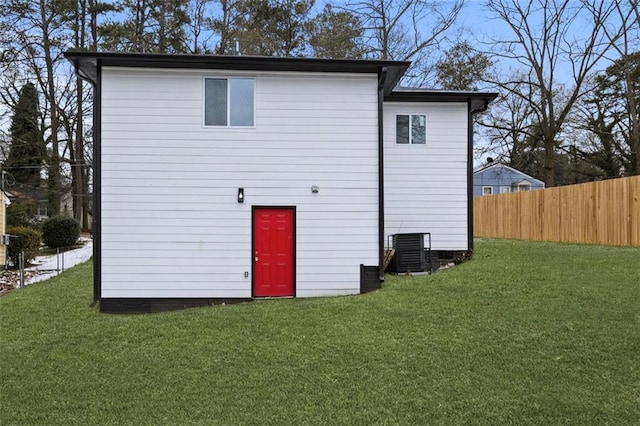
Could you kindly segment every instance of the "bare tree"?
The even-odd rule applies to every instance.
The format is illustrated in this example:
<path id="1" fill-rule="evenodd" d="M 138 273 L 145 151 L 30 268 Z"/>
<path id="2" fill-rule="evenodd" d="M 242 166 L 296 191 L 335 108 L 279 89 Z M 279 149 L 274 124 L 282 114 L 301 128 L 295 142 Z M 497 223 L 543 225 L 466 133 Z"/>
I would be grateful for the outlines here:
<path id="1" fill-rule="evenodd" d="M 409 70 L 408 77 L 418 84 L 424 83 L 425 77 L 425 72 L 432 69 L 434 61 L 429 54 L 431 50 L 438 47 L 454 24 L 464 4 L 464 0 L 454 0 L 447 2 L 428 0 L 351 0 L 343 9 L 351 12 L 359 18 L 363 28 L 367 56 L 387 60 L 413 60 L 413 72 Z"/>
<path id="2" fill-rule="evenodd" d="M 49 214 L 54 215 L 60 212 L 62 195 L 71 189 L 74 216 L 82 221 L 84 229 L 88 227 L 86 214 L 90 207 L 87 195 L 91 171 L 86 162 L 88 137 L 84 125 L 88 120 L 90 106 L 90 93 L 85 84 L 75 76 L 70 65 L 61 55 L 67 49 L 95 50 L 97 45 L 97 16 L 114 7 L 96 0 L 9 0 L 0 12 L 0 27 L 11 27 L 13 37 L 1 39 L 7 61 L 3 63 L 2 76 L 0 83 L 0 98 L 9 105 L 13 105 L 17 86 L 25 79 L 36 81 L 40 95 L 40 127 L 46 136 L 47 152 L 47 185 L 49 192 Z"/>
<path id="3" fill-rule="evenodd" d="M 58 137 L 60 127 L 56 88 L 56 75 L 57 69 L 62 59 L 62 52 L 68 37 L 62 25 L 67 20 L 73 3 L 67 0 L 48 1 L 44 0 L 9 0 L 3 5 L 2 16 L 3 24 L 12 26 L 14 37 L 10 42 L 13 49 L 17 52 L 14 56 L 14 60 L 35 77 L 41 91 L 44 95 L 43 114 L 49 126 L 42 125 L 42 129 L 47 129 L 46 143 L 50 147 L 47 164 L 47 175 L 49 198 L 49 213 L 53 215 L 58 214 L 60 209 L 61 189 L 60 148 Z"/>
<path id="4" fill-rule="evenodd" d="M 197 54 L 206 53 L 210 51 L 209 44 L 214 34 L 210 31 L 208 31 L 208 20 L 207 16 L 210 12 L 210 7 L 214 0 L 190 0 L 188 6 L 187 12 L 189 17 L 189 22 L 187 26 L 188 39 L 191 44 L 190 53 Z"/>
<path id="5" fill-rule="evenodd" d="M 617 17 L 623 30 L 622 34 L 618 37 L 617 30 L 604 27 L 605 36 L 611 41 L 613 50 L 618 54 L 619 58 L 607 70 L 607 74 L 617 75 L 619 88 L 618 93 L 624 105 L 622 122 L 626 128 L 625 137 L 629 151 L 630 163 L 627 167 L 627 172 L 631 174 L 640 174 L 640 98 L 639 93 L 640 85 L 639 81 L 640 37 L 640 0 L 628 0 L 627 2 L 621 1 L 615 3 L 615 9 Z"/>
<path id="6" fill-rule="evenodd" d="M 239 23 L 242 19 L 243 0 L 218 0 L 219 4 L 219 16 L 208 19 L 209 27 L 217 34 L 219 39 L 215 51 L 216 54 L 233 54 L 235 49 L 234 42 L 237 40 L 239 29 L 238 30 Z"/>
<path id="7" fill-rule="evenodd" d="M 517 74 L 510 80 L 512 81 L 503 92 L 499 99 L 494 102 L 489 110 L 478 118 L 478 123 L 487 130 L 486 135 L 489 141 L 489 150 L 492 154 L 497 156 L 500 162 L 518 169 L 524 169 L 527 161 L 527 152 L 532 150 L 531 143 L 537 138 L 536 117 L 530 101 L 523 96 L 528 93 L 528 97 L 536 96 L 531 91 L 531 85 L 520 83 L 525 79 L 521 74 Z"/>
<path id="8" fill-rule="evenodd" d="M 616 2 L 604 2 L 600 0 L 582 0 L 578 2 L 570 0 L 488 0 L 487 7 L 496 17 L 505 22 L 511 31 L 512 37 L 493 41 L 493 56 L 496 61 L 507 61 L 528 71 L 526 77 L 520 83 L 531 88 L 520 93 L 510 92 L 528 102 L 535 115 L 544 151 L 544 179 L 548 187 L 555 186 L 555 161 L 561 145 L 559 138 L 567 118 L 575 104 L 585 93 L 584 81 L 595 69 L 611 48 L 623 35 L 624 29 L 615 25 Z M 513 83 L 498 80 L 492 82 L 507 92 Z M 559 78 L 561 68 L 567 70 L 570 77 L 569 86 Z"/>

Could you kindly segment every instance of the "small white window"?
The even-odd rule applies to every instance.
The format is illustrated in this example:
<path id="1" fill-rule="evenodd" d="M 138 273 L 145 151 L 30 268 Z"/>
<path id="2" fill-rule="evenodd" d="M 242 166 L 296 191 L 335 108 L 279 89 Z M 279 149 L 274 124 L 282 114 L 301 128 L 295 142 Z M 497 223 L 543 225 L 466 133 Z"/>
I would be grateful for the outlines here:
<path id="1" fill-rule="evenodd" d="M 426 144 L 426 115 L 412 114 L 398 114 L 396 117 L 396 144 Z"/>
<path id="2" fill-rule="evenodd" d="M 515 192 L 530 191 L 531 189 L 531 184 L 527 181 L 522 181 L 516 184 L 515 185 L 514 190 Z"/>
<path id="3" fill-rule="evenodd" d="M 493 187 L 489 186 L 483 186 L 482 189 L 482 195 L 492 195 L 493 193 Z"/>
<path id="4" fill-rule="evenodd" d="M 48 216 L 48 208 L 47 204 L 43 203 L 38 203 L 37 206 L 36 212 L 36 216 L 40 217 L 44 217 Z"/>
<path id="5" fill-rule="evenodd" d="M 511 191 L 511 187 L 509 186 L 500 186 L 500 193 L 510 193 Z"/>
<path id="6" fill-rule="evenodd" d="M 205 126 L 227 126 L 250 127 L 254 126 L 254 117 L 255 79 L 251 78 L 205 78 L 204 122 Z"/>

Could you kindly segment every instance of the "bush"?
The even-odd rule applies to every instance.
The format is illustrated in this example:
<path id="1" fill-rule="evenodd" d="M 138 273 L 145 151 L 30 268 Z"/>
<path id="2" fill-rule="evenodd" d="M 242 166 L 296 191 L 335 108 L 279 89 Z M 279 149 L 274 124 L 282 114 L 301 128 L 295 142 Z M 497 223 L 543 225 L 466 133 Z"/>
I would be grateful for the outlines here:
<path id="1" fill-rule="evenodd" d="M 76 243 L 80 235 L 80 223 L 76 220 L 68 216 L 55 216 L 47 219 L 43 222 L 42 227 L 44 243 L 51 248 L 58 248 L 71 246 Z"/>
<path id="2" fill-rule="evenodd" d="M 11 203 L 6 209 L 6 226 L 23 227 L 28 227 L 32 225 L 33 219 L 33 213 L 35 209 L 35 205 L 32 201 L 22 200 L 18 200 Z"/>
<path id="3" fill-rule="evenodd" d="M 11 235 L 10 237 L 10 243 L 8 247 L 8 256 L 14 265 L 18 264 L 20 251 L 24 251 L 25 262 L 33 260 L 38 254 L 40 247 L 42 238 L 42 234 L 38 231 L 30 227 L 19 226 L 17 227 L 7 227 L 7 233 Z"/>

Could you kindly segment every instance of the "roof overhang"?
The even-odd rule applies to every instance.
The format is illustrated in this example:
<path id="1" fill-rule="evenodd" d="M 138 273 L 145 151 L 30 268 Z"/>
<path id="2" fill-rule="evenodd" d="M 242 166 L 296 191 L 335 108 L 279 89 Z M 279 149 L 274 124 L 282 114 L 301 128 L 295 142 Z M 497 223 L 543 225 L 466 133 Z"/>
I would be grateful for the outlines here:
<path id="1" fill-rule="evenodd" d="M 78 75 L 82 78 L 95 83 L 98 67 L 124 67 L 147 68 L 180 69 L 194 69 L 297 72 L 342 73 L 361 73 L 380 74 L 385 68 L 387 76 L 384 82 L 384 89 L 385 95 L 391 92 L 410 65 L 408 61 L 365 60 L 331 59 L 286 57 L 207 55 L 161 54 L 135 53 L 85 52 L 68 51 L 63 54 L 73 64 Z"/>
<path id="2" fill-rule="evenodd" d="M 482 112 L 487 109 L 490 102 L 498 96 L 498 93 L 490 92 L 464 91 L 434 90 L 425 89 L 397 88 L 384 97 L 385 102 L 461 102 L 470 103 L 472 113 Z"/>

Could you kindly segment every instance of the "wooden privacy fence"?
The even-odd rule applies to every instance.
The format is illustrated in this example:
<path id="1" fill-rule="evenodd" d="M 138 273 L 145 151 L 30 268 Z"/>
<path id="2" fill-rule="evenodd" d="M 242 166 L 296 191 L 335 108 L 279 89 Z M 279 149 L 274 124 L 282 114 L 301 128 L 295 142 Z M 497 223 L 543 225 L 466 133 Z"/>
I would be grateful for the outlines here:
<path id="1" fill-rule="evenodd" d="M 474 197 L 474 235 L 478 237 L 511 238 L 518 239 L 627 246 L 640 246 L 640 176 L 531 191 Z"/>

